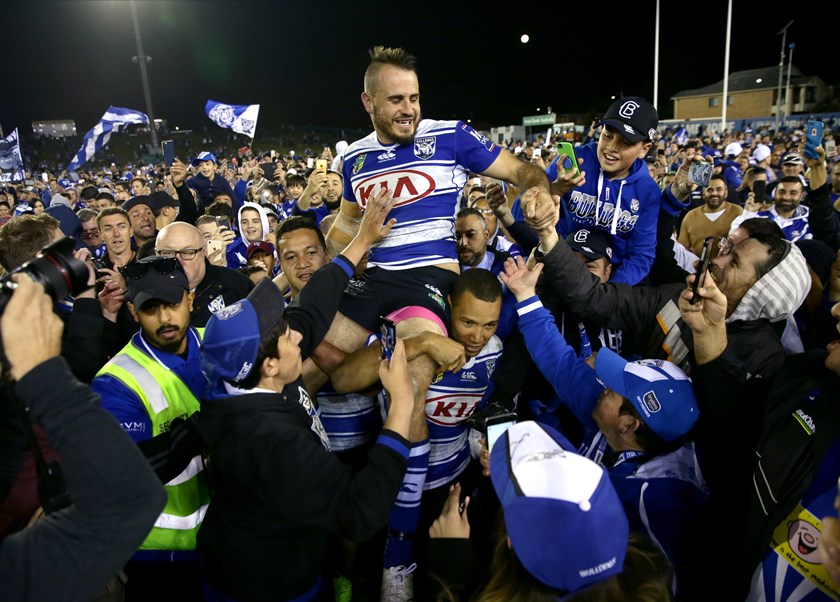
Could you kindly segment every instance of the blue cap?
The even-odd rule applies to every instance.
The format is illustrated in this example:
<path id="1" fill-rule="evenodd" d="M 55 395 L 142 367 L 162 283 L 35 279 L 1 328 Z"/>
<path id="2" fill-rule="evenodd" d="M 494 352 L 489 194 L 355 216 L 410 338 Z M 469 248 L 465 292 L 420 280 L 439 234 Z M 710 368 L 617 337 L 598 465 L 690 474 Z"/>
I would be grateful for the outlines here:
<path id="1" fill-rule="evenodd" d="M 682 370 L 673 363 L 663 360 L 641 360 L 631 363 L 604 346 L 598 353 L 595 364 L 596 375 L 605 385 L 629 400 L 652 431 L 666 441 L 674 441 L 687 434 L 697 421 L 700 412 L 690 379 Z"/>
<path id="2" fill-rule="evenodd" d="M 202 341 L 201 370 L 210 383 L 214 384 L 221 380 L 236 383 L 246 379 L 255 366 L 262 338 L 271 334 L 283 315 L 285 304 L 282 293 L 270 278 L 265 278 L 253 289 L 245 299 L 215 312 L 207 323 Z"/>
<path id="3" fill-rule="evenodd" d="M 202 151 L 192 160 L 191 165 L 196 167 L 200 162 L 209 160 L 214 163 L 218 163 L 214 154 L 208 151 Z"/>
<path id="4" fill-rule="evenodd" d="M 503 510 L 506 529 L 514 552 L 528 573 L 547 586 L 565 593 L 575 592 L 621 573 L 628 542 L 629 524 L 619 498 L 605 470 L 594 462 L 577 454 L 573 446 L 559 433 L 548 425 L 526 421 L 511 426 L 495 443 L 490 458 L 491 479 Z"/>

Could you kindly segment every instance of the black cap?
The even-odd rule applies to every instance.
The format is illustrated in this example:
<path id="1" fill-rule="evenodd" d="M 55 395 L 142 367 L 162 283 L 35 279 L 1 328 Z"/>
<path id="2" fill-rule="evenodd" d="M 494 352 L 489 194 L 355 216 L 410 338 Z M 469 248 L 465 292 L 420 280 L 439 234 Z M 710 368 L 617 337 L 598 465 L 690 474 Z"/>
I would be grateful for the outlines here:
<path id="1" fill-rule="evenodd" d="M 644 140 L 653 141 L 658 125 L 658 113 L 651 103 L 641 97 L 624 97 L 615 101 L 604 115 L 604 119 L 598 125 L 606 124 L 612 126 L 629 142 L 634 143 Z"/>
<path id="2" fill-rule="evenodd" d="M 148 197 L 152 203 L 150 206 L 156 214 L 161 209 L 166 206 L 175 207 L 179 207 L 180 203 L 178 199 L 174 198 L 169 194 L 163 191 L 156 191 Z"/>
<path id="3" fill-rule="evenodd" d="M 140 205 L 145 205 L 149 207 L 154 212 L 154 202 L 150 196 L 146 195 L 140 195 L 131 198 L 125 201 L 121 206 L 124 211 L 130 212 L 135 206 Z"/>
<path id="4" fill-rule="evenodd" d="M 610 238 L 606 233 L 601 231 L 587 228 L 582 228 L 566 236 L 565 240 L 573 251 L 579 252 L 589 259 L 594 260 L 605 258 L 610 262 L 612 261 L 613 251 Z"/>
<path id="5" fill-rule="evenodd" d="M 172 271 L 160 271 L 150 264 L 140 277 L 131 277 L 127 271 L 123 273 L 127 286 L 127 296 L 136 309 L 140 309 L 146 302 L 153 299 L 160 300 L 170 304 L 176 304 L 182 301 L 184 293 L 189 291 L 188 279 L 177 259 L 158 256 L 148 256 L 136 263 L 141 264 L 159 263 L 173 266 Z"/>

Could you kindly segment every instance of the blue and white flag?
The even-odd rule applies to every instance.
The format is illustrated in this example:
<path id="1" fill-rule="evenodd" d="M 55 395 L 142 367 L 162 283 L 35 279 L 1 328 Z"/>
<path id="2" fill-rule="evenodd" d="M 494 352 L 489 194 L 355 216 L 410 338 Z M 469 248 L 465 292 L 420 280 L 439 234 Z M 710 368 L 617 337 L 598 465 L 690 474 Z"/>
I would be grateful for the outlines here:
<path id="1" fill-rule="evenodd" d="M 685 127 L 683 126 L 676 131 L 674 135 L 674 139 L 677 144 L 681 146 L 685 145 L 688 139 L 688 136 Z"/>
<path id="2" fill-rule="evenodd" d="M 121 131 L 131 124 L 149 124 L 149 117 L 141 112 L 129 109 L 111 106 L 96 125 L 84 136 L 82 146 L 68 166 L 67 171 L 75 171 L 93 157 L 93 155 L 108 143 L 112 133 Z"/>
<path id="3" fill-rule="evenodd" d="M 0 182 L 11 182 L 22 181 L 25 177 L 25 173 L 19 143 L 18 131 L 17 128 L 8 136 L 0 140 Z"/>
<path id="4" fill-rule="evenodd" d="M 205 106 L 205 110 L 208 117 L 215 123 L 222 128 L 231 129 L 235 132 L 254 138 L 260 105 L 232 105 L 210 100 L 208 100 Z"/>

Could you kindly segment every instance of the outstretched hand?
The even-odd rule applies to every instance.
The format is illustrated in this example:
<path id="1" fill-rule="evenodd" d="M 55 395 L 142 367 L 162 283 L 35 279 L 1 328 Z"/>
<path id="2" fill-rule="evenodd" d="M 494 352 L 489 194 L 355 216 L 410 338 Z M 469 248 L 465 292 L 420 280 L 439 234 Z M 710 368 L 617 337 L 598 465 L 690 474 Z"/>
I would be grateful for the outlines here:
<path id="1" fill-rule="evenodd" d="M 368 203 L 365 209 L 360 225 L 359 231 L 356 236 L 360 241 L 368 245 L 378 242 L 387 236 L 397 221 L 394 217 L 386 221 L 386 217 L 393 207 L 394 199 L 391 194 L 387 189 L 382 189 Z"/>
<path id="2" fill-rule="evenodd" d="M 538 262 L 532 270 L 528 268 L 524 259 L 520 256 L 508 258 L 505 262 L 504 267 L 504 271 L 499 274 L 501 281 L 513 292 L 516 297 L 517 301 L 522 301 L 536 295 L 536 285 L 542 270 L 543 264 Z"/>

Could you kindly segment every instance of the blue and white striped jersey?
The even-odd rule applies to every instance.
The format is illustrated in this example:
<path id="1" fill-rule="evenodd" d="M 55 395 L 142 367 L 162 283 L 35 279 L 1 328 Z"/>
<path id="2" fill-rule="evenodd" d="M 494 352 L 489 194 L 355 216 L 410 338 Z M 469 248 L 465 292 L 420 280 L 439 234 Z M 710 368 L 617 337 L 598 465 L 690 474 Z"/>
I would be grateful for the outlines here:
<path id="1" fill-rule="evenodd" d="M 421 120 L 412 144 L 380 144 L 375 132 L 349 146 L 343 159 L 344 199 L 357 203 L 363 211 L 368 201 L 385 188 L 395 197 L 395 204 L 388 217 L 398 219 L 397 223 L 386 238 L 372 247 L 369 265 L 392 270 L 399 270 L 446 263 L 457 263 L 454 223 L 461 192 L 470 172 L 483 173 L 494 161 L 502 149 L 462 121 Z"/>
<path id="2" fill-rule="evenodd" d="M 469 360 L 458 373 L 445 372 L 432 382 L 426 396 L 426 414 L 431 446 L 428 470 L 424 489 L 429 490 L 450 482 L 466 468 L 470 460 L 469 427 L 464 423 L 492 392 L 490 388 L 491 378 L 503 348 L 501 340 L 494 334 L 478 355 Z"/>
<path id="3" fill-rule="evenodd" d="M 320 411 L 321 421 L 329 438 L 331 451 L 346 451 L 367 443 L 374 440 L 378 435 L 382 427 L 382 420 L 374 398 L 355 393 L 340 394 L 334 391 L 329 382 L 317 393 L 317 400 Z"/>

